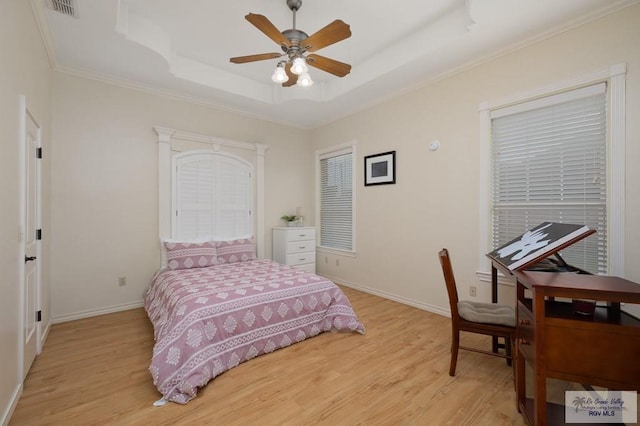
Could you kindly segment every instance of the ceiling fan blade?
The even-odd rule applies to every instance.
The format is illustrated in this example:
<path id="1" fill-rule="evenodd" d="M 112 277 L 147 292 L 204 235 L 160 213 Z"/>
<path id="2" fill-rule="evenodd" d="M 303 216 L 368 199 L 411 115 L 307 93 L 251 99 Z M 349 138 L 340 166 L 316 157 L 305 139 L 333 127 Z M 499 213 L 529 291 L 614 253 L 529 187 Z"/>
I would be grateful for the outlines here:
<path id="1" fill-rule="evenodd" d="M 309 65 L 335 75 L 339 77 L 343 77 L 350 73 L 351 65 L 335 60 L 318 55 L 314 54 L 309 54 L 306 59 Z"/>
<path id="2" fill-rule="evenodd" d="M 279 45 L 283 45 L 287 47 L 287 48 L 291 46 L 291 43 L 264 15 L 250 13 L 244 17 L 248 21 Z"/>
<path id="3" fill-rule="evenodd" d="M 350 26 L 341 20 L 336 20 L 316 32 L 300 43 L 305 51 L 313 52 L 322 48 L 343 40 L 351 36 Z"/>
<path id="4" fill-rule="evenodd" d="M 297 83 L 298 75 L 294 74 L 291 70 L 291 65 L 292 64 L 288 63 L 285 66 L 285 71 L 289 78 L 286 82 L 282 83 L 283 88 L 284 87 L 290 87 L 296 84 Z"/>
<path id="5" fill-rule="evenodd" d="M 266 60 L 279 58 L 283 55 L 279 53 L 266 53 L 262 54 L 258 54 L 245 56 L 235 57 L 230 58 L 230 62 L 238 64 L 256 61 Z"/>

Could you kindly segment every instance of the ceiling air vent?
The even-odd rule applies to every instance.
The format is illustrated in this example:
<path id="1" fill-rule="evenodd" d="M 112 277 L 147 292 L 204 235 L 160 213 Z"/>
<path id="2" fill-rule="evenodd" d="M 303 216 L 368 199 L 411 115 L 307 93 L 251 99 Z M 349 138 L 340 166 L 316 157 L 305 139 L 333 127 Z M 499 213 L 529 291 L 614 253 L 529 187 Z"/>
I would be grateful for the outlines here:
<path id="1" fill-rule="evenodd" d="M 49 0 L 48 2 L 51 9 L 62 14 L 77 18 L 76 11 L 74 7 L 74 0 Z"/>

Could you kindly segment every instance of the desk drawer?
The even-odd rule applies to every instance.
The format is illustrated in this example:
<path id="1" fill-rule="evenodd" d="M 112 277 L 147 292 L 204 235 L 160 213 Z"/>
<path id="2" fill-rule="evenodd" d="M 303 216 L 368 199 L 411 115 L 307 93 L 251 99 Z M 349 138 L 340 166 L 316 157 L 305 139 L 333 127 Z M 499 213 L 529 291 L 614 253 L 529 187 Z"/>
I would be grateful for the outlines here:
<path id="1" fill-rule="evenodd" d="M 532 314 L 526 306 L 520 302 L 518 302 L 517 321 L 517 326 L 516 335 L 519 351 L 527 360 L 532 361 L 535 359 L 535 342 L 534 323 Z"/>
<path id="2" fill-rule="evenodd" d="M 561 373 L 564 380 L 578 381 L 578 378 L 587 378 L 586 383 L 599 386 L 632 390 L 640 390 L 640 365 L 637 361 L 637 357 L 640 352 L 640 328 L 633 326 L 625 326 L 606 324 L 601 324 L 597 327 L 592 323 L 586 321 L 559 319 L 550 318 L 544 328 L 545 342 L 544 353 L 548 377 L 554 377 L 557 373 Z"/>

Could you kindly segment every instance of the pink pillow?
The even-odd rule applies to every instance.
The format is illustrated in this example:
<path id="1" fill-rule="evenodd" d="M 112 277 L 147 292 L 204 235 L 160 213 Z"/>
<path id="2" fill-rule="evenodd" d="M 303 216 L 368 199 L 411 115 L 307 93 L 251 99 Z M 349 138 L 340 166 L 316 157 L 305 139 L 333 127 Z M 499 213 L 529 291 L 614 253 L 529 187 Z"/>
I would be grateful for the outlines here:
<path id="1" fill-rule="evenodd" d="M 226 263 L 231 263 L 248 261 L 257 259 L 255 252 L 255 246 L 253 236 L 248 238 L 225 241 L 217 241 L 215 242 L 217 253 L 217 261 L 219 264 Z"/>
<path id="2" fill-rule="evenodd" d="M 213 240 L 208 242 L 195 243 L 181 242 L 164 242 L 167 255 L 167 267 L 172 270 L 185 269 L 213 266 L 217 264 L 217 255 L 216 246 Z"/>

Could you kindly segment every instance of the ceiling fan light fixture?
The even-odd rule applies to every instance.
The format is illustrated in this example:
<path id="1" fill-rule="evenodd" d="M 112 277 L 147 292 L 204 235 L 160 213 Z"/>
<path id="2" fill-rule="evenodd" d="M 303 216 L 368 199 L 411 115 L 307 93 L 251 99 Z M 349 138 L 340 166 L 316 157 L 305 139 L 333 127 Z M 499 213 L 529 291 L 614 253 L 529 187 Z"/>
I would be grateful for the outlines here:
<path id="1" fill-rule="evenodd" d="M 308 67 L 306 63 L 306 61 L 304 57 L 299 56 L 294 59 L 292 64 L 291 67 L 291 72 L 297 75 L 302 75 L 306 73 L 308 73 Z"/>
<path id="2" fill-rule="evenodd" d="M 339 77 L 343 77 L 350 73 L 351 65 L 315 54 L 316 51 L 351 37 L 350 26 L 338 18 L 309 36 L 307 33 L 296 28 L 296 13 L 300 8 L 303 0 L 285 0 L 287 5 L 293 14 L 293 27 L 281 32 L 269 19 L 262 15 L 250 13 L 245 16 L 246 20 L 278 45 L 284 53 L 264 53 L 230 58 L 230 62 L 238 64 L 280 58 L 279 62 L 271 77 L 274 82 L 281 83 L 283 87 L 291 87 L 295 85 L 305 87 L 313 85 L 313 81 L 309 75 L 309 65 Z"/>
<path id="3" fill-rule="evenodd" d="M 299 76 L 297 81 L 297 85 L 304 87 L 308 87 L 312 85 L 313 85 L 313 81 L 307 71 Z"/>
<path id="4" fill-rule="evenodd" d="M 290 79 L 289 78 L 285 71 L 284 66 L 284 61 L 283 63 L 282 61 L 278 63 L 272 76 L 272 81 L 276 83 L 282 83 L 286 82 Z"/>

